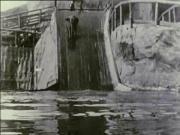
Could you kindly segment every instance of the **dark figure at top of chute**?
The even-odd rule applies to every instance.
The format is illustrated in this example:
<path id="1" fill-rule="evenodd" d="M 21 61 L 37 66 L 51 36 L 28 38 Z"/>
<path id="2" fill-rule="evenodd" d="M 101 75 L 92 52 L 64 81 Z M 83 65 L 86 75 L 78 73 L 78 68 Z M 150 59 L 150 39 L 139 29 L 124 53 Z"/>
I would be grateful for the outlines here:
<path id="1" fill-rule="evenodd" d="M 78 31 L 77 33 L 79 19 L 75 16 L 71 16 L 67 18 L 66 19 L 67 23 L 68 22 L 66 26 L 67 26 L 66 29 L 68 37 L 67 36 L 69 44 L 72 48 L 72 46 L 75 47 L 75 43 L 78 35 Z"/>

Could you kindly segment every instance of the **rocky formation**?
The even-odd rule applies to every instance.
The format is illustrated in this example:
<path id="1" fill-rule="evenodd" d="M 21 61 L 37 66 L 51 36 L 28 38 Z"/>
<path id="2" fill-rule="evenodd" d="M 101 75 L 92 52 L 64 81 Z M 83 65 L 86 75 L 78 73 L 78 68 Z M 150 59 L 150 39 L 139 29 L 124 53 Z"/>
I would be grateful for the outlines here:
<path id="1" fill-rule="evenodd" d="M 138 86 L 147 87 L 164 87 L 169 88 L 180 87 L 180 29 L 171 27 L 156 26 L 148 25 L 150 26 L 144 25 L 136 25 L 131 29 L 127 25 L 122 27 L 118 34 L 119 39 L 118 43 L 114 43 L 113 49 L 114 51 L 116 64 L 117 64 L 119 75 L 123 84 Z"/>

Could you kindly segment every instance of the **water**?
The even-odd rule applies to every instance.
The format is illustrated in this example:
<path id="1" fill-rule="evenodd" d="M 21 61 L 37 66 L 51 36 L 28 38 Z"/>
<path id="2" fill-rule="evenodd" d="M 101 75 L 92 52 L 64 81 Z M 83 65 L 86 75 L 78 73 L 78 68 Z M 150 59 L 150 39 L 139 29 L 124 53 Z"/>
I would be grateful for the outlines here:
<path id="1" fill-rule="evenodd" d="M 154 92 L 150 91 L 118 92 L 112 91 L 108 92 L 92 91 L 88 90 L 86 91 L 60 92 L 51 91 L 35 92 L 1 92 L 1 134 L 4 135 L 8 134 L 17 135 L 92 135 L 180 135 L 180 93 L 160 91 Z"/>

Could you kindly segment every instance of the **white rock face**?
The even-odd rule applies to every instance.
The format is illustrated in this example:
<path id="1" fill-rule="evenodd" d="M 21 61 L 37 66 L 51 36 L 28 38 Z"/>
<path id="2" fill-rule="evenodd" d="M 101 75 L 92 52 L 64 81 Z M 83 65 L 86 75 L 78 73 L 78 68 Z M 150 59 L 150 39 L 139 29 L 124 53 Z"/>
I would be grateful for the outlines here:
<path id="1" fill-rule="evenodd" d="M 55 11 L 52 15 L 51 21 L 49 27 L 47 27 L 45 31 L 41 36 L 35 47 L 34 56 L 35 60 L 34 63 L 35 79 L 34 83 L 35 85 L 35 89 L 39 90 L 40 89 L 45 89 L 57 83 L 58 75 L 58 67 L 57 62 L 58 64 L 57 51 L 58 42 L 57 26 L 55 14 Z"/>
<path id="2" fill-rule="evenodd" d="M 115 59 L 119 75 L 123 83 L 128 85 L 132 85 L 146 87 L 168 87 L 166 88 L 177 87 L 176 88 L 180 86 L 180 31 L 178 28 L 158 26 L 149 25 L 135 25 L 132 29 L 127 25 L 125 25 L 112 34 L 111 38 L 113 39 L 112 42 L 113 52 Z M 118 34 L 119 38 L 116 38 L 116 34 Z"/>

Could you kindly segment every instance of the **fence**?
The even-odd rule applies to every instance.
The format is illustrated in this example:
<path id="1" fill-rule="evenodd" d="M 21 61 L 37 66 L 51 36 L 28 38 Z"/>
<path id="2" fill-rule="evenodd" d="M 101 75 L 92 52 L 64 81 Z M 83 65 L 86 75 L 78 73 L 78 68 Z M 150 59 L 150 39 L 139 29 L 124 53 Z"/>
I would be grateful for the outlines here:
<path id="1" fill-rule="evenodd" d="M 159 19 L 160 20 L 160 24 L 165 25 L 169 25 L 173 23 L 174 24 L 179 24 L 180 26 L 180 16 L 179 18 L 180 14 L 180 5 L 175 5 L 171 7 L 162 13 Z"/>
<path id="2" fill-rule="evenodd" d="M 25 12 L 18 14 L 7 16 L 5 16 L 1 17 L 2 24 L 1 28 L 18 29 L 24 29 L 28 30 L 29 29 L 33 30 L 38 28 L 39 27 L 38 25 L 45 21 L 50 21 L 52 12 L 53 12 L 53 7 L 49 7 L 47 8 L 39 9 L 26 12 Z"/>

